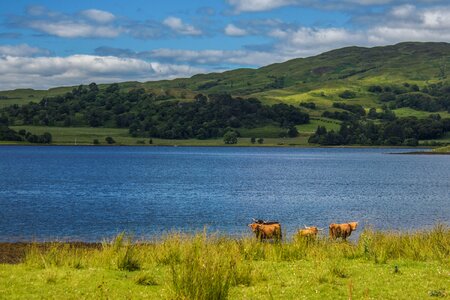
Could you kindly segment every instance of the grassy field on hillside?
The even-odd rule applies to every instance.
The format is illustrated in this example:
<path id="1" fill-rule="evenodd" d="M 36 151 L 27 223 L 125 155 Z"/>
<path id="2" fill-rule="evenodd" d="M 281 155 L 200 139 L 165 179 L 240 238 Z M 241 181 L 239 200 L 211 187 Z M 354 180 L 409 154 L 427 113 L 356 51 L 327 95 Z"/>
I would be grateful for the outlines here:
<path id="1" fill-rule="evenodd" d="M 72 87 L 61 87 L 59 88 L 55 88 L 47 90 L 22 89 L 6 91 L 0 91 L 0 108 L 15 104 L 21 105 L 26 104 L 30 102 L 40 102 L 43 97 L 49 97 L 54 96 L 61 95 L 72 90 Z M 3 100 L 1 97 L 8 98 Z"/>
<path id="2" fill-rule="evenodd" d="M 53 141 L 52 144 L 61 145 L 93 145 L 93 140 L 98 139 L 100 145 L 107 145 L 105 138 L 111 136 L 116 141 L 116 145 L 149 145 L 150 138 L 141 138 L 131 137 L 128 133 L 128 129 L 104 128 L 74 127 L 56 127 L 34 126 L 11 126 L 11 128 L 17 131 L 23 129 L 31 132 L 34 134 L 42 134 L 47 131 L 52 134 Z M 244 136 L 239 138 L 237 146 L 251 146 L 255 145 L 262 146 L 307 146 L 308 142 L 309 134 L 305 133 L 295 138 L 281 138 L 277 137 L 279 133 L 279 127 L 267 127 L 259 128 L 248 130 L 242 130 Z M 184 146 L 226 146 L 222 138 L 203 140 L 196 139 L 174 140 L 152 138 L 153 145 Z M 265 138 L 263 144 L 252 144 L 250 138 L 252 135 L 258 138 L 264 135 L 269 135 L 269 138 Z M 3 144 L 15 144 L 10 142 L 0 142 Z M 299 131 L 303 132 L 301 126 Z"/>
<path id="3" fill-rule="evenodd" d="M 24 129 L 38 135 L 48 132 L 52 134 L 52 145 L 93 145 L 94 139 L 97 139 L 101 145 L 108 145 L 104 139 L 110 135 L 116 141 L 115 145 L 150 145 L 150 138 L 142 138 L 130 136 L 127 129 L 107 128 L 73 127 L 56 127 L 34 126 L 11 126 L 11 128 L 17 131 Z M 242 136 L 238 140 L 238 144 L 229 146 L 298 146 L 305 147 L 314 146 L 308 143 L 308 138 L 317 128 L 317 126 L 324 126 L 328 129 L 339 130 L 340 125 L 334 120 L 323 118 L 318 119 L 312 119 L 310 123 L 297 126 L 300 133 L 298 137 L 292 138 L 282 138 L 277 136 L 283 131 L 279 127 L 273 126 L 269 126 L 251 129 L 239 129 Z M 184 139 L 184 140 L 152 138 L 152 146 L 226 146 L 222 138 L 202 140 L 196 139 Z M 438 140 L 433 140 L 428 142 L 446 143 L 450 143 L 450 133 Z M 264 141 L 263 144 L 255 143 L 251 144 L 251 137 L 257 138 L 263 137 Z M 19 144 L 37 145 L 23 142 L 0 142 L 0 145 Z"/>
<path id="4" fill-rule="evenodd" d="M 411 108 L 405 107 L 393 110 L 397 117 L 401 118 L 403 117 L 407 117 L 411 116 L 419 118 L 425 118 L 429 116 L 431 114 L 438 114 L 443 118 L 450 118 L 450 113 L 445 111 L 434 112 L 420 111 Z"/>
<path id="5" fill-rule="evenodd" d="M 110 242 L 105 242 L 97 247 L 82 247 L 66 243 L 38 244 L 28 246 L 25 257 L 16 265 L 0 264 L 0 295 L 15 299 L 189 299 L 407 299 L 432 299 L 436 297 L 448 299 L 450 292 L 450 228 L 438 224 L 433 230 L 407 233 L 364 231 L 356 242 L 331 241 L 324 237 L 316 240 L 298 239 L 281 243 L 261 243 L 252 238 L 231 239 L 227 237 L 202 233 L 192 236 L 174 233 L 155 241 L 133 241 L 122 234 Z"/>

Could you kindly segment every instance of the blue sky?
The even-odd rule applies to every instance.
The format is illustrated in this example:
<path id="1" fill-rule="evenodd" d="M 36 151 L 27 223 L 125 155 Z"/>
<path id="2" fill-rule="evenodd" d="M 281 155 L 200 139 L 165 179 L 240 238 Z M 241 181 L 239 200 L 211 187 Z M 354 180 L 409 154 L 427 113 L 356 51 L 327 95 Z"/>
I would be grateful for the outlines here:
<path id="1" fill-rule="evenodd" d="M 16 0 L 0 2 L 0 89 L 30 87 L 43 89 L 55 86 L 84 84 L 94 81 L 98 83 L 133 80 L 144 81 L 191 76 L 197 73 L 219 71 L 243 67 L 257 67 L 298 57 L 306 57 L 337 48 L 354 45 L 367 47 L 393 44 L 404 41 L 450 41 L 450 4 L 442 0 L 409 1 L 405 0 L 235 0 L 186 0 L 146 1 L 142 0 L 58 1 L 49 0 L 41 1 Z"/>

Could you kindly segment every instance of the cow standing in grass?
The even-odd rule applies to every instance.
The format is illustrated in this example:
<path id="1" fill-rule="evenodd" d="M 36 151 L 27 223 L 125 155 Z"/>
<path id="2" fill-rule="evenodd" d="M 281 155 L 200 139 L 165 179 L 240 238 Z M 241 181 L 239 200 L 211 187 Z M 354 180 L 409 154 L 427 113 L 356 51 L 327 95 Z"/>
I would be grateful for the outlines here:
<path id="1" fill-rule="evenodd" d="M 298 230 L 297 235 L 300 237 L 312 239 L 312 238 L 316 238 L 317 235 L 319 231 L 324 230 L 315 226 L 313 226 L 307 227 L 305 224 L 304 229 L 302 229 Z"/>
<path id="2" fill-rule="evenodd" d="M 334 239 L 341 238 L 344 240 L 351 235 L 351 233 L 357 229 L 358 223 L 359 222 L 348 222 L 350 223 L 336 224 L 333 223 L 329 225 L 329 234 L 331 239 Z"/>
<path id="3" fill-rule="evenodd" d="M 282 235 L 281 226 L 279 222 L 268 222 L 260 220 L 257 220 L 253 219 L 254 222 L 248 225 L 255 234 L 255 235 L 259 240 L 272 239 L 279 241 L 282 239 Z"/>

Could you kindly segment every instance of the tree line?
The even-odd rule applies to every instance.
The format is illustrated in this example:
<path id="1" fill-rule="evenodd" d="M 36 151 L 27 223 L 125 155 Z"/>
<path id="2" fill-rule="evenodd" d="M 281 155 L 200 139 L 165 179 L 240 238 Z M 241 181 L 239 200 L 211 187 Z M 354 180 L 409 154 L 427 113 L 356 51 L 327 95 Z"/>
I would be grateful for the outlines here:
<path id="1" fill-rule="evenodd" d="M 369 92 L 377 94 L 380 101 L 388 104 L 389 108 L 392 109 L 406 107 L 430 112 L 445 111 L 450 111 L 450 84 L 441 82 L 433 84 L 430 84 L 422 88 L 415 84 L 404 83 L 403 85 L 390 85 L 386 86 L 374 85 L 368 88 Z"/>
<path id="2" fill-rule="evenodd" d="M 368 119 L 360 120 L 354 120 L 342 123 L 339 131 L 328 131 L 325 127 L 319 126 L 316 131 L 309 139 L 309 143 L 316 143 L 322 145 L 364 145 L 417 146 L 419 140 L 428 139 L 436 139 L 442 137 L 446 132 L 450 131 L 450 119 L 443 119 L 437 114 L 421 119 L 414 117 L 401 118 L 382 122 L 377 122 Z"/>

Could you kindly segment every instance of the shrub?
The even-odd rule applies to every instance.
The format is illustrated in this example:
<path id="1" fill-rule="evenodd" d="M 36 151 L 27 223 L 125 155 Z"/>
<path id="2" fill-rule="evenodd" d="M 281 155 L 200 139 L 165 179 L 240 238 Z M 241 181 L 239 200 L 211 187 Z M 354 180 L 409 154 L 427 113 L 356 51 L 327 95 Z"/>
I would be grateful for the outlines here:
<path id="1" fill-rule="evenodd" d="M 225 144 L 237 144 L 238 139 L 238 134 L 236 132 L 232 131 L 229 131 L 224 134 L 223 139 Z"/>
<path id="2" fill-rule="evenodd" d="M 302 108 L 303 107 L 310 109 L 316 109 L 316 104 L 312 102 L 302 102 L 299 104 Z"/>
<path id="3" fill-rule="evenodd" d="M 348 90 L 346 90 L 339 94 L 339 97 L 345 99 L 351 99 L 356 97 L 356 93 L 352 91 Z"/>
<path id="4" fill-rule="evenodd" d="M 105 140 L 108 144 L 112 144 L 116 143 L 114 139 L 111 137 L 109 136 L 105 138 Z"/>

